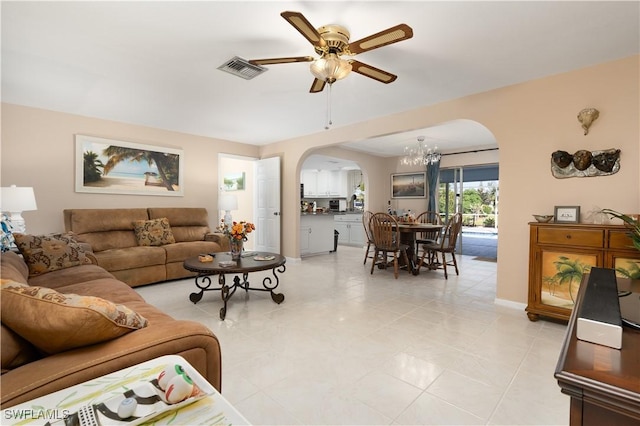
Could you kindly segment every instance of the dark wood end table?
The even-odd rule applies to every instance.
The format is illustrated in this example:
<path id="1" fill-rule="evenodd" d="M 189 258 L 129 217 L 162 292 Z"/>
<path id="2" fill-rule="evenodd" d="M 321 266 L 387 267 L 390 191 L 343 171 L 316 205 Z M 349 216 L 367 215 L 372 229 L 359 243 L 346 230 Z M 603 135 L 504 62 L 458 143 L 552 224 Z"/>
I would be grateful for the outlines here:
<path id="1" fill-rule="evenodd" d="M 252 252 L 244 253 L 234 266 L 222 266 L 227 262 L 231 262 L 231 255 L 226 252 L 215 253 L 214 262 L 200 262 L 198 256 L 188 258 L 183 263 L 184 268 L 197 274 L 195 281 L 196 287 L 200 290 L 190 294 L 189 299 L 195 304 L 201 300 L 205 291 L 220 290 L 224 305 L 220 311 L 220 317 L 223 321 L 226 316 L 227 302 L 240 287 L 247 292 L 250 290 L 270 292 L 272 300 L 278 304 L 283 303 L 285 296 L 281 293 L 274 293 L 279 284 L 279 278 L 278 273 L 284 273 L 286 269 L 285 264 L 286 258 L 280 254 L 264 252 Z M 262 280 L 263 288 L 251 288 L 248 278 L 250 272 L 264 271 L 272 269 L 273 280 L 269 275 Z M 226 281 L 226 274 L 235 274 L 232 285 L 228 285 Z M 211 278 L 212 275 L 218 275 L 218 286 L 212 287 L 213 282 Z M 263 258 L 270 260 L 257 260 Z"/>

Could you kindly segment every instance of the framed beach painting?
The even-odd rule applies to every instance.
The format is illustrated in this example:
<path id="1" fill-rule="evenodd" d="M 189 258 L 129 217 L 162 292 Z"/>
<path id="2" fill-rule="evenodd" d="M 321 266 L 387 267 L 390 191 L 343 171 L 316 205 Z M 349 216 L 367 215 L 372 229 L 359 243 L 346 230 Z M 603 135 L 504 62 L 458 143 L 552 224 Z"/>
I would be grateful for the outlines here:
<path id="1" fill-rule="evenodd" d="M 412 172 L 410 173 L 400 173 L 391 175 L 391 184 L 392 198 L 426 198 L 426 172 Z"/>
<path id="2" fill-rule="evenodd" d="M 229 173 L 224 175 L 223 180 L 223 187 L 225 191 L 230 191 L 245 190 L 245 181 L 246 179 L 245 172 L 238 172 L 236 173 Z"/>
<path id="3" fill-rule="evenodd" d="M 82 135 L 76 135 L 76 165 L 75 188 L 76 192 L 93 193 L 171 196 L 184 196 L 183 175 L 183 168 L 184 155 L 182 150 L 100 138 Z"/>

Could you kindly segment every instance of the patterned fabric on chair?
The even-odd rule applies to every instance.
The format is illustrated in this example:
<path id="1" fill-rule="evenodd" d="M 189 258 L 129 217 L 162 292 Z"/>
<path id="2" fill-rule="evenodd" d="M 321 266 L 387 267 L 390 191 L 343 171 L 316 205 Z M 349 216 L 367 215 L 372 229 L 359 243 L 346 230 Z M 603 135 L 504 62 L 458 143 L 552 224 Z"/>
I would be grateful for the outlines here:
<path id="1" fill-rule="evenodd" d="M 424 262 L 425 257 L 429 256 L 427 266 L 432 269 L 436 269 L 442 267 L 444 270 L 445 279 L 448 279 L 447 266 L 455 266 L 456 275 L 459 275 L 459 272 L 455 255 L 456 243 L 462 227 L 462 213 L 455 213 L 449 220 L 439 242 L 426 243 L 422 245 L 422 255 L 418 265 L 418 269 L 422 267 Z M 438 264 L 437 254 L 442 253 L 442 262 Z M 448 264 L 445 254 L 450 253 L 452 258 Z"/>
<path id="2" fill-rule="evenodd" d="M 370 220 L 370 228 L 373 236 L 374 252 L 373 261 L 371 271 L 372 275 L 376 264 L 382 264 L 386 266 L 388 256 L 393 255 L 394 275 L 397 280 L 399 270 L 398 255 L 402 254 L 405 264 L 410 265 L 407 253 L 408 245 L 400 243 L 400 239 L 395 237 L 397 236 L 393 229 L 397 229 L 397 220 L 387 213 L 374 213 Z M 411 268 L 408 268 L 409 273 L 412 273 Z"/>

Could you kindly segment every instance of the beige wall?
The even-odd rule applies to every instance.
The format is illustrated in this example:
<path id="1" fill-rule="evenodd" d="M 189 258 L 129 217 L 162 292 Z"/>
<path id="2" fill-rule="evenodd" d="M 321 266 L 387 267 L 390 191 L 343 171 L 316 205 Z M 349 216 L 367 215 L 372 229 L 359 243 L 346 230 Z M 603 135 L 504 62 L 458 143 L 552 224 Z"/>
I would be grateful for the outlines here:
<path id="1" fill-rule="evenodd" d="M 616 61 L 503 88 L 403 113 L 274 144 L 261 148 L 261 156 L 283 153 L 283 181 L 299 182 L 300 164 L 311 150 L 330 145 L 434 125 L 456 119 L 471 119 L 486 126 L 495 136 L 499 147 L 500 181 L 500 220 L 497 298 L 520 303 L 526 303 L 528 266 L 528 223 L 534 213 L 553 213 L 554 205 L 580 205 L 585 213 L 596 206 L 612 208 L 627 212 L 640 212 L 640 77 L 639 56 Z M 621 148 L 621 169 L 617 174 L 605 177 L 554 179 L 550 172 L 550 154 L 559 149 L 573 152 L 579 149 L 599 150 L 608 148 Z M 397 169 L 396 161 L 388 160 L 378 168 L 372 167 L 367 176 L 375 176 L 375 184 L 383 189 L 384 196 L 370 195 L 369 210 L 383 210 L 388 197 L 389 173 Z M 283 222 L 297 222 L 297 186 L 283 187 Z M 585 137 L 575 115 L 584 107 L 597 107 L 601 114 Z M 298 233 L 283 234 L 283 252 L 289 256 L 298 256 Z"/>
<path id="2" fill-rule="evenodd" d="M 2 142 L 1 185 L 33 186 L 39 210 L 23 213 L 29 233 L 46 233 L 62 231 L 64 226 L 62 212 L 66 208 L 105 208 L 182 206 L 207 208 L 212 226 L 217 222 L 218 166 L 218 154 L 222 152 L 253 157 L 258 157 L 258 148 L 254 146 L 134 125 L 6 104 L 2 104 Z M 76 193 L 74 184 L 75 174 L 75 134 L 80 134 L 165 147 L 184 149 L 184 197 L 120 195 Z"/>
<path id="3" fill-rule="evenodd" d="M 299 258 L 299 197 L 300 167 L 312 150 L 329 147 L 323 153 L 354 160 L 362 166 L 368 191 L 368 210 L 385 210 L 389 194 L 390 173 L 400 170 L 397 159 L 383 159 L 333 147 L 341 143 L 424 127 L 460 118 L 475 120 L 488 128 L 495 136 L 500 149 L 500 224 L 497 298 L 520 303 L 526 303 L 528 264 L 528 223 L 533 213 L 552 213 L 554 205 L 580 205 L 584 213 L 598 205 L 628 212 L 640 212 L 640 56 L 630 58 L 512 86 L 358 124 L 260 147 L 114 122 L 4 104 L 2 111 L 2 187 L 12 184 L 35 187 L 39 211 L 24 213 L 30 232 L 41 233 L 62 230 L 62 208 L 164 206 L 204 206 L 209 210 L 211 223 L 217 222 L 218 153 L 263 158 L 278 155 L 282 158 L 282 219 L 293 232 L 282 232 L 282 253 L 289 257 Z M 74 137 L 75 133 L 183 149 L 185 153 L 185 197 L 80 194 L 74 192 Z M 550 172 L 550 154 L 559 148 L 573 153 L 577 149 L 597 150 L 617 147 L 622 150 L 620 172 L 612 176 L 561 180 L 553 178 Z M 597 107 L 602 114 L 585 137 L 575 116 L 584 107 Z M 473 156 L 468 163 L 476 164 L 492 161 Z"/>

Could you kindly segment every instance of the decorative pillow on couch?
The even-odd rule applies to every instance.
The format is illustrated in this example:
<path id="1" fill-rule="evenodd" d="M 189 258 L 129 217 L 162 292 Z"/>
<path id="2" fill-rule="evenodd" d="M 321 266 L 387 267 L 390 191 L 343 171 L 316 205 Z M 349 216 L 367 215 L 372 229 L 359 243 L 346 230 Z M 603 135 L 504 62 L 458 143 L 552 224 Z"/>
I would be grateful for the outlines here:
<path id="1" fill-rule="evenodd" d="M 42 235 L 37 236 L 26 234 L 14 233 L 15 242 L 29 268 L 29 276 L 39 275 L 57 270 L 79 265 L 92 263 L 91 258 L 77 241 L 73 233 Z"/>
<path id="2" fill-rule="evenodd" d="M 2 323 L 43 352 L 51 354 L 116 338 L 134 330 L 146 327 L 148 322 L 145 318 L 123 305 L 116 304 L 98 297 L 63 294 L 44 287 L 34 287 L 8 280 L 1 280 L 0 314 Z"/>
<path id="3" fill-rule="evenodd" d="M 176 241 L 172 233 L 169 222 L 167 218 L 157 218 L 159 219 L 143 220 L 138 220 L 134 221 L 134 230 L 138 244 L 141 246 L 159 246 L 176 243 Z"/>

